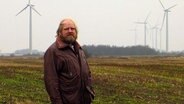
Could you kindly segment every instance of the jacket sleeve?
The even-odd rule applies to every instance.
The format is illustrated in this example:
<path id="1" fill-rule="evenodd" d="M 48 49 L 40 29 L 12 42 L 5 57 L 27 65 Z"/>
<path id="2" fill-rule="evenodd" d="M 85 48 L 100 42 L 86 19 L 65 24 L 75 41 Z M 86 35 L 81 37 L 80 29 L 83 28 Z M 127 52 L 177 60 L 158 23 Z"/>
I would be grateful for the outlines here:
<path id="1" fill-rule="evenodd" d="M 59 80 L 56 68 L 56 64 L 55 60 L 54 51 L 50 49 L 48 49 L 45 54 L 44 57 L 44 80 L 46 89 L 50 97 L 50 99 L 52 103 L 53 104 L 63 104 L 62 101 L 59 89 Z"/>

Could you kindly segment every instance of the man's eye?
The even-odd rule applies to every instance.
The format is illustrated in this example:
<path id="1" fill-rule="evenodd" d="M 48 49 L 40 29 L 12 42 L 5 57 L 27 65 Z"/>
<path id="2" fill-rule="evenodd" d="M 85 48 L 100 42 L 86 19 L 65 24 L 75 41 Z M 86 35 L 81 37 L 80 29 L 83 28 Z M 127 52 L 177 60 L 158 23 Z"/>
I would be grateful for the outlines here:
<path id="1" fill-rule="evenodd" d="M 75 30 L 75 28 L 64 28 L 64 30 Z"/>

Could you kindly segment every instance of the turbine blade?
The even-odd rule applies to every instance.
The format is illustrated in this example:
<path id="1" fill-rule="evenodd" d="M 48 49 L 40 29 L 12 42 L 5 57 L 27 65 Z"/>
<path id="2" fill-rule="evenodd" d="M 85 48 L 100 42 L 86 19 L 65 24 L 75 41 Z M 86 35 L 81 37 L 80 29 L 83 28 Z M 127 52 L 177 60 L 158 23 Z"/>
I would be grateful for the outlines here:
<path id="1" fill-rule="evenodd" d="M 30 4 L 30 0 L 28 2 L 28 4 Z"/>
<path id="2" fill-rule="evenodd" d="M 172 6 L 167 9 L 168 10 L 176 6 L 178 4 L 176 4 Z"/>
<path id="3" fill-rule="evenodd" d="M 143 22 L 134 22 L 137 24 L 146 24 Z"/>
<path id="4" fill-rule="evenodd" d="M 41 16 L 41 14 L 33 7 L 31 7 L 37 14 Z"/>
<path id="5" fill-rule="evenodd" d="M 165 10 L 165 8 L 161 1 L 159 0 L 160 3 L 164 10 Z"/>
<path id="6" fill-rule="evenodd" d="M 164 14 L 161 27 L 160 29 L 162 30 L 165 19 L 166 14 L 164 12 Z"/>
<path id="7" fill-rule="evenodd" d="M 145 24 L 146 23 L 149 16 L 150 16 L 151 12 L 149 12 L 145 20 Z"/>
<path id="8" fill-rule="evenodd" d="M 26 7 L 21 10 L 21 11 L 16 14 L 16 17 L 18 15 L 28 7 L 29 5 L 26 6 Z"/>

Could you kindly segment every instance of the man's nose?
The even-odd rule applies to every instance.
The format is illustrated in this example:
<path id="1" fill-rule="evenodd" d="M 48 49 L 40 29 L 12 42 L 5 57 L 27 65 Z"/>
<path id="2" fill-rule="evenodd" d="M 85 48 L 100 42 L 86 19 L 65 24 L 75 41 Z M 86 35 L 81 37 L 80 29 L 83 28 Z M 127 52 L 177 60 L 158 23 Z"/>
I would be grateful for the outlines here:
<path id="1" fill-rule="evenodd" d="M 73 31 L 70 27 L 68 31 L 71 32 Z"/>

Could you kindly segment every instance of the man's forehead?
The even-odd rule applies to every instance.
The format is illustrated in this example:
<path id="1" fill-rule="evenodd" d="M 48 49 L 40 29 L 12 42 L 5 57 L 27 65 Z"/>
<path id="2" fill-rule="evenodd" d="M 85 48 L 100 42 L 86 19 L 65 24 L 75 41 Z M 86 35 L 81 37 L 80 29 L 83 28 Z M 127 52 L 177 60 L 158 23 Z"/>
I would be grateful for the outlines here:
<path id="1" fill-rule="evenodd" d="M 65 25 L 69 24 L 67 25 L 75 25 L 74 21 L 73 21 L 70 19 L 66 19 L 62 21 L 61 24 Z"/>

